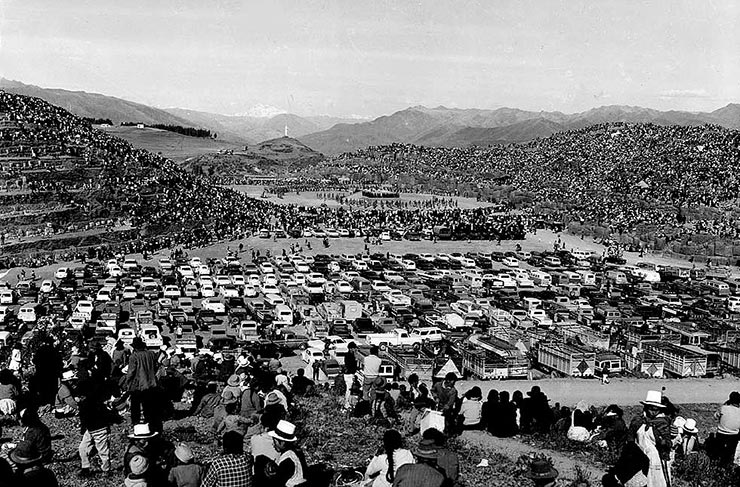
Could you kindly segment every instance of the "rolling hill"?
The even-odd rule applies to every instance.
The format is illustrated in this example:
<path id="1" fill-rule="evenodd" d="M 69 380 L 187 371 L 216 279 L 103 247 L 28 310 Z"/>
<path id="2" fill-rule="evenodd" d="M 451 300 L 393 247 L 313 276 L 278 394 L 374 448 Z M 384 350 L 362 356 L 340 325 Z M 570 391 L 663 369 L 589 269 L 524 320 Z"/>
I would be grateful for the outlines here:
<path id="1" fill-rule="evenodd" d="M 368 122 L 351 125 L 339 124 L 327 130 L 300 137 L 304 144 L 329 156 L 369 146 L 396 143 L 409 143 L 421 145 L 449 147 L 524 142 L 540 137 L 545 137 L 559 131 L 575 130 L 596 124 L 614 122 L 653 123 L 660 125 L 678 125 L 689 126 L 709 123 L 731 128 L 740 128 L 740 105 L 732 104 L 709 113 L 696 113 L 680 111 L 662 111 L 639 107 L 614 105 L 601 107 L 574 114 L 566 114 L 559 112 L 536 112 L 507 108 L 492 110 L 413 107 Z"/>
<path id="2" fill-rule="evenodd" d="M 296 139 L 288 137 L 281 137 L 248 146 L 246 150 L 204 154 L 187 160 L 182 164 L 183 168 L 195 174 L 220 177 L 237 177 L 255 175 L 274 175 L 301 169 L 305 169 L 320 162 L 324 159 L 323 155 L 312 150 Z"/>

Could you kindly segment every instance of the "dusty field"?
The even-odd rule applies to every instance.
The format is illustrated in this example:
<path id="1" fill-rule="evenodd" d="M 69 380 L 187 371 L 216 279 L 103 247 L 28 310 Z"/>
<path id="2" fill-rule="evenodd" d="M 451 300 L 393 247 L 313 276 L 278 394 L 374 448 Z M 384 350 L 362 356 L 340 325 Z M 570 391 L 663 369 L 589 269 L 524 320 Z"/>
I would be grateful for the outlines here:
<path id="1" fill-rule="evenodd" d="M 340 206 L 338 202 L 334 199 L 325 199 L 316 192 L 302 192 L 300 193 L 292 192 L 286 194 L 281 198 L 272 195 L 265 200 L 279 204 L 291 204 L 307 206 L 318 206 L 324 204 L 328 206 Z M 352 194 L 348 192 L 327 191 L 330 193 L 344 195 L 354 200 L 379 201 L 401 201 L 405 202 L 420 201 L 428 201 L 436 196 L 430 194 L 408 193 L 401 193 L 400 198 L 382 199 L 377 199 L 365 198 L 359 193 Z M 476 201 L 474 198 L 455 197 L 443 197 L 457 201 L 460 208 L 466 209 L 490 206 L 490 203 Z M 255 198 L 261 198 L 263 191 L 263 186 L 257 185 L 232 185 L 231 188 L 244 193 Z"/>

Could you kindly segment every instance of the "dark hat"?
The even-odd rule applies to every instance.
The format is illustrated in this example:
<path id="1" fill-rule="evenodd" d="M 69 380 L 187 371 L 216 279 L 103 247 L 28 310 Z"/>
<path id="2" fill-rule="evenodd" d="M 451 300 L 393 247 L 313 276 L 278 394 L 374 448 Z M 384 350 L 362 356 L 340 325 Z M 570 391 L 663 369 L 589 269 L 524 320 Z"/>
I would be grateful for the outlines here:
<path id="1" fill-rule="evenodd" d="M 15 464 L 28 466 L 41 461 L 41 455 L 38 450 L 38 449 L 33 443 L 26 441 L 21 441 L 10 453 L 9 457 Z"/>
<path id="2" fill-rule="evenodd" d="M 457 381 L 458 379 L 457 375 L 453 372 L 448 372 L 445 376 L 445 381 Z"/>
<path id="3" fill-rule="evenodd" d="M 527 395 L 532 396 L 532 395 L 541 393 L 541 389 L 538 385 L 534 385 L 527 393 Z"/>
<path id="4" fill-rule="evenodd" d="M 618 405 L 612 404 L 607 407 L 604 413 L 604 416 L 615 416 L 622 417 L 623 415 L 623 411 Z"/>
<path id="5" fill-rule="evenodd" d="M 557 470 L 550 465 L 550 463 L 545 460 L 540 459 L 536 459 L 531 462 L 529 472 L 527 476 L 531 479 L 555 479 L 559 474 Z"/>
<path id="6" fill-rule="evenodd" d="M 419 443 L 417 450 L 415 452 L 415 456 L 418 458 L 433 459 L 437 459 L 438 455 L 438 449 L 435 443 L 432 439 L 422 439 Z"/>

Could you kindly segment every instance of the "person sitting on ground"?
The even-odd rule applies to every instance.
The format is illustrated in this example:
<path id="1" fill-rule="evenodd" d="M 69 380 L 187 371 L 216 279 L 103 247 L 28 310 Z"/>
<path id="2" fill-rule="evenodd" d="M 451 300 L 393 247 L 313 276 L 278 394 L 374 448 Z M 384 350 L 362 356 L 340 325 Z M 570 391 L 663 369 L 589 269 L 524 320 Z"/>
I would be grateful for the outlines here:
<path id="1" fill-rule="evenodd" d="M 699 429 L 698 431 L 696 420 L 692 418 L 688 418 L 682 428 L 681 442 L 678 446 L 678 451 L 685 456 L 695 452 L 701 448 L 698 437 Z"/>
<path id="2" fill-rule="evenodd" d="M 191 448 L 186 443 L 182 442 L 177 444 L 174 451 L 174 455 L 177 462 L 170 471 L 168 475 L 168 482 L 175 487 L 200 487 L 203 474 L 202 467 L 194 462 L 194 455 Z"/>
<path id="3" fill-rule="evenodd" d="M 0 414 L 6 415 L 14 415 L 17 410 L 17 401 L 20 395 L 16 377 L 15 377 L 10 369 L 3 369 L 0 373 Z"/>
<path id="4" fill-rule="evenodd" d="M 23 440 L 28 443 L 40 454 L 42 463 L 47 463 L 51 461 L 53 454 L 50 430 L 41 420 L 38 415 L 38 410 L 34 407 L 28 407 L 20 412 L 20 424 L 24 427 Z"/>
<path id="5" fill-rule="evenodd" d="M 531 479 L 536 487 L 555 487 L 557 478 L 559 473 L 547 460 L 541 459 L 535 459 L 530 463 L 529 470 L 527 477 Z"/>
<path id="6" fill-rule="evenodd" d="M 241 397 L 242 393 L 241 384 L 241 380 L 239 376 L 233 373 L 227 380 L 227 384 L 224 388 L 221 393 L 222 397 L 226 395 L 227 391 L 231 393 L 238 401 Z"/>
<path id="7" fill-rule="evenodd" d="M 221 402 L 221 397 L 218 393 L 218 385 L 216 381 L 212 381 L 207 384 L 206 393 L 200 400 L 193 414 L 194 415 L 204 418 L 212 418 L 214 414 L 215 408 L 219 406 Z"/>
<path id="8" fill-rule="evenodd" d="M 219 404 L 214 408 L 213 417 L 213 428 L 215 432 L 221 424 L 224 418 L 229 414 L 227 409 L 235 411 L 238 405 L 238 401 L 229 389 L 225 394 L 221 396 Z"/>
<path id="9" fill-rule="evenodd" d="M 275 448 L 273 439 L 268 433 L 275 429 L 281 418 L 273 414 L 265 413 L 260 416 L 260 420 L 261 432 L 250 437 L 250 450 L 254 461 L 255 485 L 266 485 L 270 473 L 274 474 L 280 454 Z"/>
<path id="10" fill-rule="evenodd" d="M 626 424 L 623 418 L 623 411 L 619 406 L 612 404 L 607 407 L 600 422 L 595 435 L 592 440 L 604 446 L 607 446 L 613 450 L 618 451 L 627 439 L 628 432 Z"/>
<path id="11" fill-rule="evenodd" d="M 447 439 L 444 433 L 434 428 L 429 428 L 422 434 L 422 438 L 432 441 L 437 453 L 437 467 L 444 475 L 446 479 L 446 485 L 453 485 L 458 481 L 460 468 L 460 460 L 458 454 L 447 448 L 446 443 Z"/>
<path id="12" fill-rule="evenodd" d="M 216 434 L 221 438 L 227 431 L 235 431 L 245 437 L 249 425 L 249 421 L 238 413 L 238 405 L 235 399 L 227 403 L 227 398 L 224 398 L 225 415 L 216 427 Z"/>
<path id="13" fill-rule="evenodd" d="M 154 458 L 153 447 L 151 440 L 157 436 L 158 432 L 152 432 L 147 423 L 134 425 L 133 432 L 129 436 L 130 442 L 124 454 L 124 475 L 131 474 L 130 465 L 133 458 L 137 456 L 143 456 L 147 461 L 147 473 L 149 473 L 148 468 L 153 462 Z"/>
<path id="14" fill-rule="evenodd" d="M 501 391 L 499 398 L 497 425 L 495 428 L 495 436 L 507 438 L 516 435 L 518 431 L 516 420 L 517 413 L 515 404 L 510 401 L 509 391 Z"/>
<path id="15" fill-rule="evenodd" d="M 496 436 L 496 432 L 499 426 L 499 417 L 500 413 L 499 408 L 499 394 L 497 390 L 491 389 L 488 393 L 486 401 L 482 403 L 481 412 L 481 428 L 485 429 L 494 436 Z"/>
<path id="16" fill-rule="evenodd" d="M 223 454 L 214 459 L 207 471 L 200 487 L 253 486 L 253 477 L 251 456 L 243 454 L 243 437 L 234 430 L 225 434 L 222 439 L 223 449 Z"/>
<path id="17" fill-rule="evenodd" d="M 293 378 L 292 383 L 292 390 L 293 394 L 298 395 L 303 395 L 312 392 L 315 385 L 314 381 L 305 377 L 305 371 L 302 367 L 297 370 L 297 375 Z"/>
<path id="18" fill-rule="evenodd" d="M 438 452 L 432 440 L 426 439 L 422 439 L 419 443 L 417 450 L 414 453 L 416 463 L 407 463 L 398 468 L 393 483 L 393 487 L 442 487 L 445 481 L 445 475 L 438 469 L 437 464 Z"/>
<path id="19" fill-rule="evenodd" d="M 17 468 L 16 483 L 9 482 L 8 485 L 30 486 L 37 487 L 58 487 L 59 484 L 55 475 L 51 470 L 43 466 L 44 461 L 41 454 L 33 443 L 23 440 L 10 452 L 9 458 Z"/>
<path id="20" fill-rule="evenodd" d="M 462 429 L 467 430 L 475 430 L 480 429 L 482 414 L 482 394 L 481 389 L 477 386 L 475 386 L 466 392 L 460 407 L 460 412 L 459 416 Z"/>
<path id="21" fill-rule="evenodd" d="M 275 429 L 268 434 L 273 438 L 275 448 L 280 454 L 277 463 L 277 471 L 272 481 L 273 487 L 307 487 L 308 483 L 306 478 L 308 469 L 304 454 L 297 445 L 297 437 L 295 434 L 295 425 L 285 420 L 280 420 Z"/>
<path id="22" fill-rule="evenodd" d="M 403 465 L 415 462 L 412 453 L 408 450 L 403 448 L 403 440 L 400 433 L 395 430 L 388 430 L 384 433 L 383 440 L 383 445 L 379 452 L 373 457 L 365 472 L 365 481 L 373 480 L 371 484 L 364 484 L 370 487 L 391 487 L 394 481 L 396 472 Z"/>
<path id="23" fill-rule="evenodd" d="M 259 393 L 260 391 L 259 384 L 256 379 L 250 380 L 246 389 L 242 393 L 240 403 L 240 414 L 248 419 L 253 415 L 261 412 L 264 406 L 262 398 Z"/>

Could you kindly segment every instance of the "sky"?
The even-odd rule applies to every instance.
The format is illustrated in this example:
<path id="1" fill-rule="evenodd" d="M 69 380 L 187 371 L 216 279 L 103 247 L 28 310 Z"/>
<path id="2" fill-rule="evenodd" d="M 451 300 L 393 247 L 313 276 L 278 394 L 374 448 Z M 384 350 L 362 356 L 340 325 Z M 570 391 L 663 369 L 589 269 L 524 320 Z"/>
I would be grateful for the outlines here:
<path id="1" fill-rule="evenodd" d="M 228 114 L 243 113 L 259 103 L 301 115 L 378 116 L 416 105 L 473 108 L 509 107 L 570 113 L 613 104 L 706 112 L 740 100 L 740 1 L 571 0 L 567 1 L 437 0 L 374 1 L 370 0 L 271 0 L 267 1 L 147 0 L 0 0 L 0 76 L 34 85 L 102 93 L 160 107 L 177 107 Z"/>

